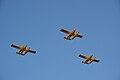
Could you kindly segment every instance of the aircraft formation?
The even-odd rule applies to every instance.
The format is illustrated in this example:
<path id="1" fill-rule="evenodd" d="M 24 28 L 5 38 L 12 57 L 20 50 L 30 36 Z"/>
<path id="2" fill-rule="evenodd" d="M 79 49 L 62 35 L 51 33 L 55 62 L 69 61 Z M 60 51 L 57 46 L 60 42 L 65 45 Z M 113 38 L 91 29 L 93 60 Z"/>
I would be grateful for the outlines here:
<path id="1" fill-rule="evenodd" d="M 18 46 L 14 44 L 12 44 L 11 47 L 18 49 L 19 49 L 19 51 L 15 53 L 23 56 L 24 56 L 29 52 L 34 54 L 37 52 L 35 51 L 30 49 L 30 48 L 31 47 L 27 48 L 27 44 L 22 46 Z M 68 35 L 63 38 L 67 40 L 72 40 L 77 37 L 80 38 L 81 38 L 84 36 L 78 32 L 76 32 L 76 29 L 71 30 L 73 31 L 64 30 L 66 29 L 61 29 L 60 31 L 65 33 Z M 100 60 L 97 60 L 96 57 L 92 58 L 93 56 L 94 55 L 86 56 L 85 56 L 81 54 L 77 57 L 85 58 L 84 59 L 86 60 L 81 62 L 85 64 L 91 64 L 93 62 L 100 62 Z"/>

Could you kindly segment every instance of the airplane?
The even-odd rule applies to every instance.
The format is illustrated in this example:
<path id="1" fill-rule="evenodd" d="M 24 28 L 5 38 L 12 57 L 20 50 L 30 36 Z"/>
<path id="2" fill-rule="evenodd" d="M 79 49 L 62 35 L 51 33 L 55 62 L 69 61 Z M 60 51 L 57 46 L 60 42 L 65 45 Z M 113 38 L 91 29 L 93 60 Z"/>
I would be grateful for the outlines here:
<path id="1" fill-rule="evenodd" d="M 83 61 L 82 62 L 82 63 L 87 64 L 91 64 L 93 62 L 100 62 L 100 60 L 97 60 L 95 56 L 95 58 L 92 58 L 93 55 L 87 56 L 85 56 L 81 54 L 78 56 L 87 60 Z"/>
<path id="2" fill-rule="evenodd" d="M 61 32 L 63 32 L 69 35 L 68 36 L 64 37 L 66 40 L 73 40 L 74 38 L 79 37 L 79 38 L 82 38 L 83 37 L 83 35 L 79 34 L 79 32 L 76 32 L 76 29 L 73 29 L 71 32 L 67 30 L 63 29 L 60 30 Z M 71 39 L 71 37 L 73 38 Z M 73 36 L 73 37 L 72 37 Z"/>
<path id="3" fill-rule="evenodd" d="M 36 51 L 30 50 L 30 48 L 27 48 L 27 44 L 23 46 L 20 47 L 16 45 L 12 44 L 11 47 L 13 47 L 19 49 L 19 52 L 16 52 L 16 54 L 23 55 L 23 56 L 27 54 L 27 52 L 34 53 L 35 55 Z M 24 51 L 24 55 L 23 53 Z"/>

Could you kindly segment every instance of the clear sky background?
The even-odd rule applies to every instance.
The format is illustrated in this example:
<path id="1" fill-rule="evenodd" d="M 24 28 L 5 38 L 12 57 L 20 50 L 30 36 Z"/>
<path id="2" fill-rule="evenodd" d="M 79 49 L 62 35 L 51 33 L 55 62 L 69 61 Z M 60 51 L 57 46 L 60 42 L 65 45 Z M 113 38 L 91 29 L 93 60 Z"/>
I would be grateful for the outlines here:
<path id="1" fill-rule="evenodd" d="M 0 0 L 0 80 L 120 80 L 120 0 Z M 78 32 L 79 32 L 85 36 L 82 39 L 76 38 L 72 41 L 66 41 L 63 37 L 67 35 L 59 31 L 63 28 L 71 31 L 72 29 L 76 28 Z M 11 44 L 15 44 L 21 46 L 27 44 L 32 50 L 36 50 L 38 52 L 35 54 L 28 54 L 24 57 L 16 54 L 18 50 L 10 47 Z M 79 54 L 83 54 L 88 56 L 92 54 L 100 60 L 100 63 L 94 63 L 87 65 L 81 63 L 83 59 L 78 57 Z"/>

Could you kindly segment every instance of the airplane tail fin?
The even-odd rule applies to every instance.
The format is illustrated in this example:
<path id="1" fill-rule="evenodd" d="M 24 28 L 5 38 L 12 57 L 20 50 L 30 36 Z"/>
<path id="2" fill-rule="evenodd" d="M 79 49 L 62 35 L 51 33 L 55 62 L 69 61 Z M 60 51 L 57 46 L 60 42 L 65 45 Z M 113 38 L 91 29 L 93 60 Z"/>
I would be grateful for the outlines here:
<path id="1" fill-rule="evenodd" d="M 63 38 L 67 40 L 72 40 L 72 39 L 65 37 Z"/>
<path id="2" fill-rule="evenodd" d="M 76 36 L 71 39 L 72 41 Z"/>
<path id="3" fill-rule="evenodd" d="M 24 56 L 28 53 L 26 52 L 23 54 L 22 55 Z"/>
<path id="4" fill-rule="evenodd" d="M 87 63 L 83 61 L 81 62 L 85 64 L 89 64 L 91 63 Z"/>
<path id="5" fill-rule="evenodd" d="M 90 64 L 94 61 L 90 61 L 89 64 Z"/>

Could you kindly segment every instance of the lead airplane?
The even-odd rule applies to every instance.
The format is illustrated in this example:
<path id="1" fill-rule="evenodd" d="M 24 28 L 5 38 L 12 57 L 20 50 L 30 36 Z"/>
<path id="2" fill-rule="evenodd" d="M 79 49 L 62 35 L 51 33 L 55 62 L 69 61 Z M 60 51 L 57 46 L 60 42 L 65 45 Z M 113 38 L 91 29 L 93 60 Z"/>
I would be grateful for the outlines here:
<path id="1" fill-rule="evenodd" d="M 87 56 L 85 56 L 81 54 L 78 56 L 87 60 L 83 61 L 82 62 L 82 63 L 87 64 L 91 64 L 93 62 L 99 62 L 101 60 L 97 60 L 95 56 L 95 58 L 92 58 L 93 55 Z"/>
<path id="2" fill-rule="evenodd" d="M 19 49 L 19 52 L 16 52 L 16 54 L 23 55 L 23 56 L 27 54 L 27 52 L 34 53 L 35 55 L 36 51 L 30 50 L 30 48 L 27 48 L 27 44 L 23 46 L 20 47 L 16 45 L 12 44 L 11 47 L 13 47 Z M 24 51 L 24 55 L 23 53 Z"/>
<path id="3" fill-rule="evenodd" d="M 71 32 L 67 30 L 63 29 L 60 30 L 61 32 L 63 32 L 69 35 L 68 36 L 64 37 L 66 40 L 73 40 L 74 38 L 79 37 L 79 38 L 82 38 L 83 37 L 83 35 L 79 34 L 79 32 L 76 32 L 76 29 L 73 29 Z M 73 38 L 71 39 L 71 37 Z M 72 37 L 73 36 L 73 37 Z"/>

